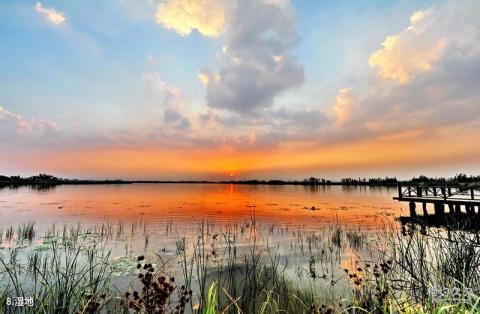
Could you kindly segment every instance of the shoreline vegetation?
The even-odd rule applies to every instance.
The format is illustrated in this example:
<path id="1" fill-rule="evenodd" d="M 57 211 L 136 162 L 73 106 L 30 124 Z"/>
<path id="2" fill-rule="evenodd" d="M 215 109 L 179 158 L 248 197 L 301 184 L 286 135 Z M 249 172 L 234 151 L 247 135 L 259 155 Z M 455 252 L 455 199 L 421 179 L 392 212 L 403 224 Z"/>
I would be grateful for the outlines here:
<path id="1" fill-rule="evenodd" d="M 348 231 L 336 223 L 315 234 L 297 233 L 296 238 L 309 243 L 298 252 L 310 259 L 301 279 L 305 284 L 301 287 L 287 275 L 286 265 L 277 248 L 260 243 L 256 218 L 252 217 L 248 230 L 243 233 L 249 244 L 243 248 L 239 241 L 239 229 L 232 226 L 216 234 L 213 222 L 201 222 L 195 238 L 189 240 L 182 236 L 177 242 L 175 255 L 168 258 L 161 253 L 132 256 L 126 252 L 121 264 L 115 262 L 106 244 L 127 234 L 122 225 L 107 224 L 87 229 L 78 226 L 50 227 L 41 238 L 33 222 L 19 227 L 17 231 L 6 232 L 4 243 L 21 242 L 20 248 L 12 247 L 0 255 L 0 273 L 3 277 L 0 283 L 6 286 L 0 296 L 0 310 L 7 313 L 14 312 L 7 302 L 12 296 L 33 297 L 34 308 L 25 307 L 23 313 L 200 313 L 204 314 L 237 313 L 295 313 L 326 314 L 341 313 L 404 314 L 478 313 L 480 277 L 479 233 L 452 232 L 448 238 L 443 231 L 434 229 L 426 236 L 415 230 L 406 238 L 386 227 L 381 237 L 370 237 L 360 231 Z M 356 253 L 369 252 L 365 258 L 358 256 L 348 265 L 340 263 L 339 253 L 351 250 Z M 119 288 L 112 285 L 120 267 L 131 281 L 127 287 Z M 42 244 L 29 251 L 28 244 L 40 239 Z M 340 285 L 345 290 L 337 290 Z"/>
<path id="2" fill-rule="evenodd" d="M 334 185 L 357 186 L 396 186 L 400 184 L 405 185 L 438 185 L 447 186 L 470 185 L 477 185 L 480 181 L 480 176 L 468 175 L 462 173 L 450 178 L 440 177 L 428 177 L 423 175 L 407 180 L 399 180 L 395 177 L 373 178 L 343 178 L 340 180 L 333 180 L 322 178 L 312 177 L 302 180 L 259 180 L 255 179 L 249 180 L 222 180 L 218 181 L 200 180 L 128 180 L 116 179 L 112 180 L 108 179 L 104 180 L 76 179 L 60 178 L 47 174 L 41 174 L 29 177 L 13 176 L 8 176 L 0 175 L 0 186 L 11 185 L 17 186 L 26 185 L 79 185 L 112 184 L 213 184 L 228 184 L 251 185 L 292 185 L 315 186 L 329 186 Z"/>

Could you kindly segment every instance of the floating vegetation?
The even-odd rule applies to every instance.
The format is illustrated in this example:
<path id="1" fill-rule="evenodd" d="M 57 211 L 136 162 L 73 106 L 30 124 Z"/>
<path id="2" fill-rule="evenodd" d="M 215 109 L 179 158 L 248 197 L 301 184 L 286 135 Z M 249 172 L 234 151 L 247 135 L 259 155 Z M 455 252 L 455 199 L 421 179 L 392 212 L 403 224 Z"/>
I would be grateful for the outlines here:
<path id="1" fill-rule="evenodd" d="M 126 257 L 116 257 L 111 260 L 111 264 L 114 269 L 115 269 L 113 273 L 112 271 L 112 276 L 116 277 L 123 276 L 129 276 L 136 275 L 139 273 L 139 269 L 137 267 L 137 263 L 138 265 L 137 260 Z"/>

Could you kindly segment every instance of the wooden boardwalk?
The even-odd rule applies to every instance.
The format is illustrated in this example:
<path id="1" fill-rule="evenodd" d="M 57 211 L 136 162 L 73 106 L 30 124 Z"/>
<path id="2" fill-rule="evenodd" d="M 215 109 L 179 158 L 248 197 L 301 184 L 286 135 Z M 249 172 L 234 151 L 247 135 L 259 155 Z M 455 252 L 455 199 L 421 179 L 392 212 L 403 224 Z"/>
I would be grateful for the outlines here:
<path id="1" fill-rule="evenodd" d="M 404 186 L 398 185 L 398 195 L 392 199 L 409 203 L 409 216 L 400 217 L 399 219 L 404 227 L 406 224 L 436 227 L 447 227 L 451 229 L 471 229 L 480 230 L 480 188 L 476 187 L 448 186 Z M 433 212 L 427 208 L 433 205 Z M 417 209 L 417 204 L 421 206 L 421 211 Z"/>

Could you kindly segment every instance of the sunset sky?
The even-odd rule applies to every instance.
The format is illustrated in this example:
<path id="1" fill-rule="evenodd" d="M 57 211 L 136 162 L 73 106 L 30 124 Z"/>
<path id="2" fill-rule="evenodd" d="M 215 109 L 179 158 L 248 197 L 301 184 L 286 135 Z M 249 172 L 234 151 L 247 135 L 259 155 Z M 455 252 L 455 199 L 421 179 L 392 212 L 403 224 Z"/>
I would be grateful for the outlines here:
<path id="1" fill-rule="evenodd" d="M 478 0 L 446 1 L 400 0 L 353 1 L 348 0 L 139 0 L 25 1 L 3 0 L 0 4 L 0 174 L 25 175 L 47 172 L 61 177 L 147 179 L 300 179 L 307 176 L 334 178 L 346 176 L 373 176 L 452 175 L 460 171 L 480 175 L 480 4 Z"/>

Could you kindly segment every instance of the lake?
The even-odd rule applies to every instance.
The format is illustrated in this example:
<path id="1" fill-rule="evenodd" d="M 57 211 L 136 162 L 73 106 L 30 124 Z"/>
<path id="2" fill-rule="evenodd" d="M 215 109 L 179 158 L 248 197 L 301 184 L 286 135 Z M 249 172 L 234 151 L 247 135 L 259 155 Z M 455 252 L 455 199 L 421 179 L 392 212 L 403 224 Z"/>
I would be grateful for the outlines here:
<path id="1" fill-rule="evenodd" d="M 5 187 L 0 190 L 0 229 L 2 236 L 0 251 L 4 259 L 9 255 L 25 264 L 25 269 L 42 254 L 47 258 L 52 250 L 52 244 L 68 247 L 80 239 L 89 245 L 111 253 L 108 257 L 112 270 L 112 283 L 120 292 L 130 287 L 138 274 L 137 256 L 142 256 L 165 269 L 170 274 L 184 279 L 193 290 L 205 295 L 205 283 L 213 281 L 228 266 L 231 270 L 232 260 L 239 265 L 248 265 L 247 256 L 256 256 L 268 267 L 274 265 L 299 287 L 316 287 L 325 299 L 336 299 L 351 292 L 349 281 L 345 279 L 344 269 L 356 269 L 358 262 L 375 256 L 375 250 L 365 245 L 397 226 L 396 218 L 406 211 L 401 204 L 391 199 L 398 190 L 378 187 L 277 185 L 194 184 L 111 184 L 107 185 L 62 185 L 39 189 L 35 187 Z M 197 269 L 196 278 L 188 278 L 186 270 Z M 33 231 L 29 237 L 24 230 L 33 224 Z"/>
<path id="2" fill-rule="evenodd" d="M 166 249 L 175 244 L 175 240 L 183 236 L 190 237 L 194 236 L 202 222 L 208 222 L 210 226 L 221 228 L 235 225 L 246 226 L 255 218 L 257 228 L 273 245 L 285 243 L 285 238 L 297 231 L 314 232 L 331 225 L 340 225 L 347 229 L 369 232 L 381 231 L 405 210 L 401 203 L 391 200 L 397 190 L 381 187 L 274 185 L 196 184 L 113 184 L 108 185 L 62 185 L 39 189 L 29 186 L 0 189 L 0 229 L 20 225 L 27 222 L 35 222 L 37 236 L 41 235 L 54 224 L 58 226 L 79 224 L 83 227 L 92 227 L 104 224 L 113 225 L 116 229 L 141 231 L 142 236 L 130 237 L 129 240 L 133 241 L 131 254 L 144 254 L 144 235 L 148 236 L 151 251 Z M 281 237 L 274 235 L 277 228 L 283 232 Z"/>
<path id="3" fill-rule="evenodd" d="M 107 217 L 112 220 L 128 222 L 142 218 L 152 228 L 168 222 L 180 223 L 184 226 L 206 220 L 214 220 L 222 224 L 238 222 L 249 218 L 254 211 L 259 222 L 286 224 L 293 227 L 303 227 L 314 229 L 319 225 L 335 222 L 346 225 L 370 229 L 375 229 L 375 223 L 381 217 L 393 217 L 401 214 L 402 204 L 391 200 L 397 190 L 377 187 L 327 186 L 269 185 L 198 184 L 120 184 L 116 185 L 62 185 L 40 190 L 30 187 L 6 188 L 0 189 L 0 216 L 3 223 L 17 223 L 32 219 L 40 225 L 56 223 L 72 223 L 93 224 L 101 222 Z"/>

